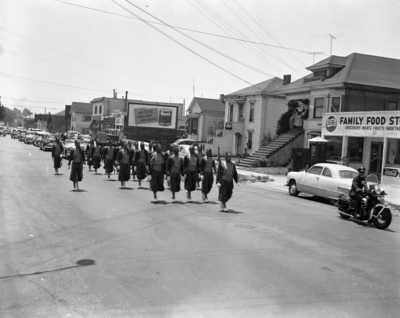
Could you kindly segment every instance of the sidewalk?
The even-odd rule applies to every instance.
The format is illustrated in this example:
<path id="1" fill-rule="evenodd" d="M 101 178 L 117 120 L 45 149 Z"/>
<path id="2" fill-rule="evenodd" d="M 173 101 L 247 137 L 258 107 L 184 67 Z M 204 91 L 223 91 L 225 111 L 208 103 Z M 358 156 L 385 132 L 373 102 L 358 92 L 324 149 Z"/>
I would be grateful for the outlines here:
<path id="1" fill-rule="evenodd" d="M 289 187 L 285 186 L 286 182 L 286 175 L 270 175 L 249 171 L 242 170 L 238 167 L 237 170 L 239 176 L 244 176 L 248 178 L 250 183 L 252 182 L 256 183 L 262 187 L 284 192 L 288 192 L 288 188 Z M 399 216 L 400 212 L 400 202 L 399 189 L 395 189 L 390 187 L 383 187 L 388 194 L 385 199 L 392 207 L 393 214 Z"/>

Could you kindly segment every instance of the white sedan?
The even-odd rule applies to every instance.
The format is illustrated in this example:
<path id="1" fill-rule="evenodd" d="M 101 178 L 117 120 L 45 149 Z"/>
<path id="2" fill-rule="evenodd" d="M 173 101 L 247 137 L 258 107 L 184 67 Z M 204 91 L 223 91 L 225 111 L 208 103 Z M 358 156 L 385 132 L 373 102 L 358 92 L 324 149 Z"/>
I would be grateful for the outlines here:
<path id="1" fill-rule="evenodd" d="M 358 175 L 358 172 L 353 168 L 341 165 L 324 163 L 319 164 L 316 164 L 306 171 L 294 172 L 289 172 L 287 176 L 287 182 L 286 184 L 289 188 L 289 194 L 292 196 L 296 196 L 301 192 L 302 192 L 320 197 L 327 198 L 332 205 L 337 201 L 339 194 L 348 194 L 354 177 Z"/>

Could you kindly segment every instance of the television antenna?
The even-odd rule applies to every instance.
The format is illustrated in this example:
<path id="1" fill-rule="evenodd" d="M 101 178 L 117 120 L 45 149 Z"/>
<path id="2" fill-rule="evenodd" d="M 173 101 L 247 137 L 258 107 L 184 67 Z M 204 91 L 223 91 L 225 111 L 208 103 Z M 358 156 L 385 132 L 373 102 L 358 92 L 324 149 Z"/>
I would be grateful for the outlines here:
<path id="1" fill-rule="evenodd" d="M 313 56 L 313 65 L 314 63 L 314 59 L 315 55 L 321 55 L 325 53 L 323 52 L 307 52 L 307 54 L 312 54 Z"/>
<path id="2" fill-rule="evenodd" d="M 317 34 L 317 36 L 328 37 L 330 37 L 330 57 L 332 54 L 332 40 L 334 39 L 338 39 L 344 36 L 346 34 L 342 33 L 338 33 L 336 34 Z"/>

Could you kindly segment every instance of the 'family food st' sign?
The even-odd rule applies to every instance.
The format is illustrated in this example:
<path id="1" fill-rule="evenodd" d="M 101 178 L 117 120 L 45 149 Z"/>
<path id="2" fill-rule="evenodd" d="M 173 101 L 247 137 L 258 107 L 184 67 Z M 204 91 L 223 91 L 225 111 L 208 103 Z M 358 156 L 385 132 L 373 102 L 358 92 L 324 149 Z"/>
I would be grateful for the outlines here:
<path id="1" fill-rule="evenodd" d="M 367 112 L 337 113 L 323 114 L 323 135 L 349 135 L 353 136 L 394 137 L 400 138 L 400 112 L 393 112 L 375 113 Z"/>

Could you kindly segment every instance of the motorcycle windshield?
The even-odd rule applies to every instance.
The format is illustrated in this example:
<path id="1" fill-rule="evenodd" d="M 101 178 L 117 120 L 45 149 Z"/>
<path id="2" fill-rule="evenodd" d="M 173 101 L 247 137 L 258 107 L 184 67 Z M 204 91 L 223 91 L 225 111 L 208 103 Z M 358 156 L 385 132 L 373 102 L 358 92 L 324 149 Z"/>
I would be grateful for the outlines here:
<path id="1" fill-rule="evenodd" d="M 379 181 L 377 175 L 373 174 L 371 174 L 366 178 L 366 182 L 370 190 L 372 189 L 370 188 L 374 188 L 379 186 Z"/>

